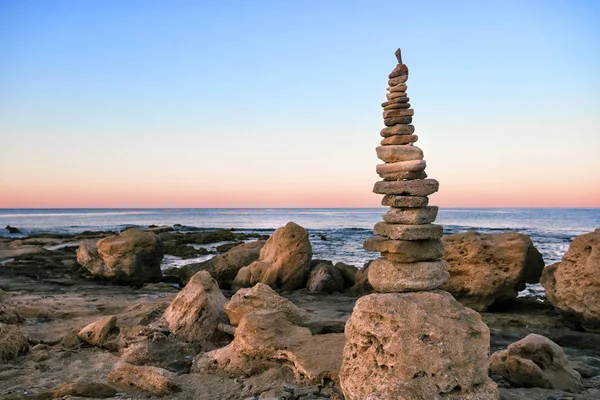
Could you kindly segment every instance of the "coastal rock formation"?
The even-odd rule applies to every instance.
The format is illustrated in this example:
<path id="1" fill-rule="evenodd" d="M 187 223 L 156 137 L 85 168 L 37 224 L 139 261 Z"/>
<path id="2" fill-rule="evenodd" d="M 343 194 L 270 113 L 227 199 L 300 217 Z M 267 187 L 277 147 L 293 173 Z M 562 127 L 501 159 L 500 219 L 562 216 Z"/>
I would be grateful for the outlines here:
<path id="1" fill-rule="evenodd" d="M 311 335 L 310 329 L 298 326 L 289 321 L 282 310 L 263 310 L 246 314 L 242 318 L 236 331 L 234 340 L 227 346 L 210 352 L 201 354 L 197 357 L 193 371 L 205 371 L 217 368 L 237 374 L 255 375 L 268 369 L 286 366 L 294 371 L 298 380 L 311 384 L 316 384 L 325 378 L 337 380 L 344 344 L 344 334 Z"/>
<path id="2" fill-rule="evenodd" d="M 561 261 L 545 268 L 542 275 L 541 282 L 546 291 L 546 296 L 553 306 L 569 319 L 590 332 L 600 332 L 600 228 L 593 232 L 581 235 L 573 240 L 567 252 L 563 257 Z"/>
<path id="3" fill-rule="evenodd" d="M 117 318 L 114 316 L 108 316 L 92 323 L 81 329 L 77 336 L 82 340 L 86 342 L 91 345 L 101 347 L 103 346 L 106 339 L 111 331 L 116 328 L 116 324 Z"/>
<path id="4" fill-rule="evenodd" d="M 423 151 L 413 145 L 417 140 L 412 123 L 413 111 L 408 103 L 407 89 L 408 69 L 402 62 L 399 48 L 396 54 L 399 63 L 389 75 L 387 101 L 382 104 L 385 128 L 380 132 L 383 140 L 376 150 L 377 157 L 386 163 L 377 166 L 376 171 L 383 180 L 376 183 L 373 192 L 385 195 L 381 204 L 391 207 L 374 229 L 375 237 L 367 239 L 364 244 L 365 250 L 381 252 L 381 258 L 375 260 L 368 266 L 368 281 L 377 293 L 359 299 L 345 328 L 346 342 L 340 376 L 340 384 L 347 400 L 384 399 L 465 399 L 490 400 L 499 398 L 498 386 L 487 376 L 490 331 L 476 312 L 461 305 L 447 292 L 436 290 L 449 279 L 448 264 L 443 258 L 442 227 L 433 223 L 437 217 L 438 207 L 428 205 L 428 196 L 438 191 L 439 183 L 434 179 L 427 179 Z"/>
<path id="5" fill-rule="evenodd" d="M 185 265 L 181 270 L 179 276 L 183 284 L 187 284 L 190 278 L 197 272 L 201 270 L 209 272 L 214 279 L 218 282 L 220 288 L 224 289 L 230 289 L 236 276 L 241 268 L 249 265 L 259 259 L 260 252 L 266 242 L 265 240 L 258 240 L 237 245 L 223 254 L 218 255 L 202 263 Z"/>
<path id="6" fill-rule="evenodd" d="M 238 290 L 232 297 L 230 301 L 225 304 L 224 308 L 232 325 L 237 326 L 240 322 L 244 315 L 252 312 L 269 309 L 282 311 L 290 322 L 294 324 L 300 325 L 306 313 L 305 311 L 296 306 L 290 301 L 279 295 L 267 285 L 258 282 L 254 287 L 242 289 Z"/>
<path id="7" fill-rule="evenodd" d="M 147 282 L 158 282 L 162 276 L 160 266 L 163 256 L 163 248 L 160 238 L 154 233 L 137 229 L 127 229 L 119 235 L 112 235 L 100 240 L 95 243 L 89 240 L 82 241 L 77 251 L 77 262 L 87 269 L 95 276 L 116 282 L 140 285 Z"/>
<path id="8" fill-rule="evenodd" d="M 276 229 L 261 250 L 258 260 L 247 266 L 240 269 L 233 283 L 234 288 L 250 287 L 259 282 L 266 284 L 276 289 L 289 290 L 299 289 L 305 286 L 310 269 L 310 263 L 312 256 L 312 249 L 308 233 L 304 228 L 292 222 L 290 222 L 283 227 Z"/>
<path id="9" fill-rule="evenodd" d="M 224 310 L 224 306 L 227 301 L 215 281 L 207 271 L 201 271 L 194 275 L 185 287 L 175 298 L 164 312 L 163 317 L 171 330 L 174 334 L 189 341 L 201 344 L 208 342 L 218 341 L 223 338 L 223 333 L 217 330 L 218 323 L 229 323 L 228 318 Z"/>
<path id="10" fill-rule="evenodd" d="M 583 390 L 580 374 L 569 366 L 563 349 L 557 344 L 546 337 L 535 334 L 530 334 L 521 340 L 508 346 L 506 350 L 497 351 L 490 357 L 490 370 L 494 373 L 501 375 L 512 385 L 518 387 L 536 387 L 552 389 L 559 389 L 577 393 Z"/>
<path id="11" fill-rule="evenodd" d="M 525 290 L 525 283 L 538 283 L 544 267 L 544 262 L 540 253 L 527 235 L 516 233 L 484 234 L 471 231 L 442 237 L 445 254 L 444 258 L 449 266 L 450 279 L 440 288 L 449 292 L 464 305 L 478 311 L 484 311 L 490 305 L 504 301 L 515 299 L 520 291 Z"/>
<path id="12" fill-rule="evenodd" d="M 180 387 L 173 382 L 174 374 L 161 368 L 153 367 L 142 367 L 133 365 L 123 362 L 117 362 L 108 376 L 108 381 L 117 386 L 128 389 L 134 388 L 148 393 L 153 395 L 162 396 L 169 395 L 181 391 Z"/>
<path id="13" fill-rule="evenodd" d="M 27 337 L 22 334 L 16 325 L 6 324 L 0 324 L 0 364 L 3 364 L 12 360 L 18 356 L 26 353 L 29 348 Z"/>
<path id="14" fill-rule="evenodd" d="M 324 292 L 328 293 L 339 292 L 343 292 L 345 281 L 341 271 L 330 262 L 320 262 L 314 266 L 310 273 L 307 285 L 308 290 L 312 292 Z"/>

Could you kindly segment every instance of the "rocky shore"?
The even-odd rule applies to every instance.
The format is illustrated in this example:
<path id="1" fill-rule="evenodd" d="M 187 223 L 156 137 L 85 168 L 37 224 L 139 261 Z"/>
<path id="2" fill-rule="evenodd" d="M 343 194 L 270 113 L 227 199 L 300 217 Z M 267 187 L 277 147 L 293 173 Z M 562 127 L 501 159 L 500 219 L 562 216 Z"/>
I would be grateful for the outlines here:
<path id="1" fill-rule="evenodd" d="M 118 234 L 111 232 L 89 232 L 73 236 L 48 235 L 0 241 L 0 255 L 3 260 L 0 270 L 0 399 L 101 398 L 245 399 L 344 399 L 338 378 L 346 339 L 343 331 L 359 296 L 373 291 L 368 281 L 369 264 L 361 268 L 312 258 L 311 244 L 305 229 L 291 222 L 268 237 L 247 237 L 230 230 L 181 233 L 169 227 L 128 230 Z M 597 332 L 599 286 L 596 272 L 600 266 L 600 230 L 577 238 L 560 264 L 544 268 L 541 257 L 527 236 L 514 234 L 485 235 L 472 232 L 442 237 L 450 277 L 443 287 L 465 305 L 479 311 L 490 332 L 490 376 L 499 387 L 502 399 L 595 399 L 600 397 L 600 336 Z M 160 272 L 160 260 L 164 255 L 189 254 L 190 244 L 230 242 L 207 261 Z M 542 283 L 550 290 L 549 299 L 516 297 L 526 282 L 538 282 L 543 271 Z"/>

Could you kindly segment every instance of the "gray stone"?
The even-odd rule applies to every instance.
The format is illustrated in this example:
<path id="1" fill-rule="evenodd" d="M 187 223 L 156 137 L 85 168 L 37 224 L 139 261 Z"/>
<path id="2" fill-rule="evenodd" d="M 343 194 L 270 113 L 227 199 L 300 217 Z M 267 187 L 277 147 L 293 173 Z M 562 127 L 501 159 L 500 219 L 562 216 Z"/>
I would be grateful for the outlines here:
<path id="1" fill-rule="evenodd" d="M 447 263 L 443 260 L 406 263 L 393 262 L 382 258 L 380 258 L 372 262 L 369 268 L 368 277 L 370 283 L 376 291 L 385 293 L 415 291 L 432 290 L 442 285 L 449 278 L 449 274 L 447 270 Z"/>
<path id="2" fill-rule="evenodd" d="M 410 117 L 395 117 L 385 118 L 383 123 L 387 126 L 392 126 L 398 124 L 408 124 L 412 123 L 412 117 L 408 116 Z"/>
<path id="3" fill-rule="evenodd" d="M 429 207 L 415 208 L 397 208 L 393 207 L 383 216 L 383 220 L 388 223 L 395 224 L 417 225 L 428 224 L 436 220 L 439 207 L 435 206 L 427 206 Z"/>
<path id="4" fill-rule="evenodd" d="M 414 133 L 415 129 L 416 128 L 412 125 L 399 124 L 394 126 L 383 128 L 379 134 L 383 137 L 389 137 L 395 135 L 410 135 Z"/>
<path id="5" fill-rule="evenodd" d="M 423 160 L 423 154 L 422 150 L 418 147 L 410 145 L 390 145 L 386 146 L 377 146 L 376 151 L 378 158 L 387 163 L 392 163 L 415 160 Z"/>
<path id="6" fill-rule="evenodd" d="M 436 192 L 439 188 L 439 184 L 437 180 L 433 179 L 422 179 L 424 180 L 404 181 L 382 181 L 376 182 L 373 191 L 379 194 L 408 195 L 411 196 L 427 196 Z M 388 148 L 393 146 L 384 146 Z"/>
<path id="7" fill-rule="evenodd" d="M 375 236 L 366 239 L 363 245 L 364 249 L 368 251 L 380 252 L 384 258 L 390 261 L 401 262 L 431 261 L 441 259 L 444 253 L 442 242 L 438 239 L 410 241 L 402 240 L 392 240 L 385 237 Z"/>
<path id="8" fill-rule="evenodd" d="M 389 224 L 385 222 L 378 222 L 374 228 L 374 235 L 384 236 L 396 240 L 415 240 L 438 239 L 442 237 L 443 231 L 443 226 L 434 224 L 416 225 L 411 225 Z"/>
<path id="9" fill-rule="evenodd" d="M 385 206 L 396 207 L 402 207 L 406 208 L 419 207 L 427 206 L 429 198 L 425 197 L 416 196 L 396 195 L 387 195 L 382 198 L 381 205 Z"/>

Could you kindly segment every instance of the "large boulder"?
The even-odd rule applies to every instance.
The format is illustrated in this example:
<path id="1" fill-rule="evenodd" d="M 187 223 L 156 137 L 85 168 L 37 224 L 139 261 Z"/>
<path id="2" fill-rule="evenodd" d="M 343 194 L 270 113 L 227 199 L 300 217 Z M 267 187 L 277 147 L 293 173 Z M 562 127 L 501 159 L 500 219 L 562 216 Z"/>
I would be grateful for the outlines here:
<path id="1" fill-rule="evenodd" d="M 325 378 L 337 380 L 344 343 L 344 334 L 312 335 L 309 329 L 295 325 L 287 319 L 285 313 L 280 310 L 264 310 L 245 314 L 236 330 L 234 340 L 227 346 L 198 356 L 192 371 L 199 372 L 221 369 L 234 374 L 254 375 L 271 368 L 286 366 L 294 371 L 298 380 L 305 383 L 316 384 Z"/>
<path id="2" fill-rule="evenodd" d="M 375 294 L 362 297 L 357 301 L 351 317 L 346 324 L 346 342 L 340 376 L 340 383 L 347 400 L 365 400 L 369 395 L 378 396 L 372 398 L 467 399 L 490 400 L 498 398 L 497 386 L 487 376 L 490 337 L 489 330 L 477 312 L 463 306 L 446 292 L 440 291 Z M 414 397 L 415 388 L 419 389 L 419 397 Z M 393 393 L 394 397 L 386 397 L 387 393 Z"/>
<path id="3" fill-rule="evenodd" d="M 163 317 L 173 333 L 189 341 L 201 344 L 208 342 L 220 341 L 223 337 L 223 333 L 217 330 L 219 323 L 228 323 L 228 318 L 224 310 L 224 306 L 227 300 L 220 290 L 216 281 L 205 271 L 201 271 L 194 275 L 185 287 L 175 298 L 164 312 Z"/>
<path id="4" fill-rule="evenodd" d="M 282 311 L 290 322 L 300 325 L 303 319 L 306 314 L 305 310 L 299 308 L 287 299 L 279 295 L 267 285 L 258 282 L 254 287 L 242 289 L 238 290 L 228 303 L 225 304 L 225 311 L 229 317 L 231 324 L 237 326 L 245 315 L 252 312 L 269 309 Z"/>
<path id="5" fill-rule="evenodd" d="M 271 236 L 261 250 L 258 260 L 247 266 L 240 269 L 233 283 L 234 288 L 250 287 L 259 282 L 266 284 L 276 289 L 291 290 L 299 289 L 305 286 L 310 270 L 310 263 L 312 256 L 312 249 L 308 233 L 304 228 L 292 222 L 290 222 L 283 227 L 277 229 Z"/>
<path id="6" fill-rule="evenodd" d="M 208 271 L 218 283 L 220 288 L 229 290 L 238 272 L 241 268 L 249 265 L 259 259 L 260 252 L 266 242 L 265 240 L 258 240 L 237 245 L 223 254 L 218 255 L 205 262 L 187 265 L 181 268 L 179 276 L 183 284 L 187 284 L 190 278 L 197 272 L 201 270 Z"/>
<path id="7" fill-rule="evenodd" d="M 578 236 L 572 242 L 567 252 L 563 257 L 561 261 L 546 268 L 542 275 L 541 283 L 545 289 L 547 299 L 569 319 L 590 332 L 600 332 L 600 229 L 596 229 L 594 232 Z"/>
<path id="8" fill-rule="evenodd" d="M 491 372 L 501 375 L 512 385 L 518 387 L 537 387 L 551 389 L 558 389 L 573 392 L 580 392 L 583 387 L 579 373 L 569 366 L 564 352 L 560 346 L 546 337 L 535 334 L 530 334 L 521 340 L 508 346 L 506 350 L 497 351 L 490 357 L 490 368 Z"/>
<path id="9" fill-rule="evenodd" d="M 490 305 L 517 298 L 518 291 L 525 290 L 525 283 L 538 283 L 544 266 L 544 262 L 540 253 L 534 246 L 529 237 L 523 234 L 515 233 L 486 234 L 470 231 L 462 233 L 444 236 L 442 240 L 444 245 L 445 259 L 448 263 L 450 276 L 447 282 L 439 288 L 449 292 L 464 305 L 479 311 L 485 311 Z"/>
<path id="10" fill-rule="evenodd" d="M 338 292 L 343 292 L 344 288 L 345 280 L 340 270 L 330 262 L 319 262 L 311 270 L 307 285 L 308 290 L 312 292 L 325 292 L 329 293 Z"/>
<path id="11" fill-rule="evenodd" d="M 101 239 L 95 243 L 89 240 L 82 241 L 77 251 L 77 261 L 91 273 L 95 276 L 110 280 L 119 283 L 125 283 L 138 285 L 148 282 L 157 282 L 162 278 L 162 272 L 160 266 L 163 256 L 163 247 L 160 238 L 152 232 L 136 229 L 127 229 L 119 235 L 114 235 Z"/>
<path id="12" fill-rule="evenodd" d="M 29 348 L 27 337 L 22 334 L 17 326 L 13 325 L 5 324 L 0 323 L 0 364 L 6 363 L 27 352 Z"/>

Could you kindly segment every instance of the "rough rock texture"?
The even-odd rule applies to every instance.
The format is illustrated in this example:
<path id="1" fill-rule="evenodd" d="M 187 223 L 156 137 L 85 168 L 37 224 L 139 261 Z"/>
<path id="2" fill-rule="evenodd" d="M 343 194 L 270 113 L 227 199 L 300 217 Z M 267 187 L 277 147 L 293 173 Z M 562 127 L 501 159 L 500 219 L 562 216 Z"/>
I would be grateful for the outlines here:
<path id="1" fill-rule="evenodd" d="M 434 224 L 414 225 L 408 225 L 390 224 L 383 222 L 377 222 L 374 228 L 374 233 L 380 236 L 384 236 L 394 240 L 406 240 L 410 241 L 417 240 L 440 239 L 443 234 L 443 226 Z"/>
<path id="2" fill-rule="evenodd" d="M 214 257 L 209 260 L 202 263 L 186 265 L 181 270 L 179 276 L 183 284 L 187 284 L 190 278 L 197 272 L 201 270 L 208 271 L 211 275 L 218 283 L 220 288 L 225 289 L 230 289 L 235 278 L 238 272 L 241 268 L 249 265 L 258 259 L 262 248 L 266 242 L 265 240 L 258 240 L 237 245 L 229 250 L 225 253 Z"/>
<path id="3" fill-rule="evenodd" d="M 276 367 L 282 364 L 292 369 L 295 373 L 298 380 L 314 384 L 318 383 L 324 378 L 337 379 L 344 343 L 344 334 L 312 335 L 309 329 L 298 326 L 290 322 L 282 311 L 276 310 L 264 310 L 246 314 L 242 319 L 236 331 L 234 341 L 225 347 L 202 354 L 197 359 L 193 371 L 204 371 L 218 368 L 233 373 L 253 375 L 272 367 Z"/>
<path id="4" fill-rule="evenodd" d="M 181 391 L 180 387 L 173 382 L 174 375 L 168 371 L 155 367 L 142 367 L 133 365 L 123 362 L 117 362 L 108 376 L 108 382 L 127 389 L 135 388 L 151 394 L 160 396 L 169 395 Z"/>
<path id="5" fill-rule="evenodd" d="M 227 301 L 215 281 L 207 271 L 201 271 L 194 275 L 185 287 L 175 298 L 164 312 L 163 317 L 173 333 L 190 341 L 202 344 L 202 343 L 221 339 L 224 335 L 216 329 L 219 323 L 228 323 L 228 319 L 223 307 Z"/>
<path id="6" fill-rule="evenodd" d="M 119 235 L 109 236 L 100 240 L 95 244 L 88 240 L 81 242 L 77 254 L 77 261 L 94 275 L 103 278 L 116 282 L 136 284 L 159 281 L 162 276 L 160 266 L 163 256 L 163 248 L 160 238 L 152 232 L 135 229 L 127 229 Z"/>
<path id="7" fill-rule="evenodd" d="M 428 260 L 436 260 L 442 258 L 444 251 L 442 243 L 440 239 L 426 240 L 414 240 L 410 241 L 402 240 L 392 240 L 379 236 L 367 238 L 363 245 L 364 249 L 368 251 L 378 252 L 382 253 L 383 257 L 392 261 L 403 262 L 412 262 Z"/>
<path id="8" fill-rule="evenodd" d="M 535 334 L 531 334 L 523 339 L 508 346 L 506 350 L 497 351 L 490 357 L 490 370 L 502 376 L 515 387 L 534 387 L 558 389 L 574 392 L 579 392 L 583 389 L 580 374 L 569 366 L 563 349 L 557 344 L 546 337 Z"/>
<path id="9" fill-rule="evenodd" d="M 27 337 L 22 334 L 17 326 L 6 324 L 0 324 L 0 364 L 3 364 L 12 360 L 18 356 L 26 353 L 29 347 Z"/>
<path id="10" fill-rule="evenodd" d="M 324 292 L 328 293 L 339 292 L 343 292 L 345 280 L 340 270 L 330 263 L 324 262 L 320 262 L 311 270 L 307 285 L 308 290 L 312 292 Z"/>
<path id="11" fill-rule="evenodd" d="M 458 300 L 465 305 L 478 311 L 484 311 L 489 306 L 495 303 L 515 299 L 519 291 L 524 290 L 526 283 L 538 283 L 544 266 L 544 262 L 540 253 L 534 246 L 530 238 L 526 235 L 518 233 L 484 234 L 471 231 L 462 233 L 444 236 L 442 240 L 445 252 L 445 259 L 449 265 L 450 278 L 441 289 L 448 291 Z"/>
<path id="12" fill-rule="evenodd" d="M 15 311 L 13 307 L 6 304 L 0 304 L 0 323 L 11 324 L 16 324 L 22 321 L 22 317 Z"/>
<path id="13" fill-rule="evenodd" d="M 449 275 L 447 271 L 447 263 L 443 260 L 406 263 L 390 261 L 384 258 L 380 258 L 373 261 L 369 268 L 368 277 L 369 282 L 376 291 L 384 293 L 393 292 L 401 292 L 427 290 L 435 289 L 444 283 L 448 279 Z"/>
<path id="14" fill-rule="evenodd" d="M 343 263 L 344 262 L 339 262 L 335 264 L 335 268 L 339 270 L 345 282 L 344 287 L 352 287 L 356 282 L 356 275 L 358 270 L 355 266 Z"/>
<path id="15" fill-rule="evenodd" d="M 365 265 L 362 269 L 358 270 L 355 276 L 355 284 L 348 290 L 352 295 L 359 296 L 373 292 L 373 288 L 370 284 L 368 280 L 368 273 L 371 262 Z"/>
<path id="16" fill-rule="evenodd" d="M 304 287 L 309 273 L 312 250 L 308 233 L 304 228 L 292 222 L 290 222 L 283 227 L 277 229 L 271 236 L 261 250 L 258 260 L 246 267 L 240 269 L 233 284 L 233 288 L 250 287 L 260 282 L 275 288 L 286 290 L 292 290 Z"/>
<path id="17" fill-rule="evenodd" d="M 224 309 L 228 316 L 231 324 L 237 326 L 245 315 L 249 313 L 261 310 L 278 310 L 283 312 L 288 320 L 295 324 L 301 324 L 306 312 L 306 311 L 296 306 L 289 300 L 279 295 L 267 285 L 258 282 L 254 287 L 250 288 L 240 289 L 232 297 L 230 301 L 225 304 Z"/>
<path id="18" fill-rule="evenodd" d="M 476 312 L 464 307 L 445 292 L 441 291 L 426 292 L 375 294 L 360 298 L 357 302 L 351 317 L 346 325 L 346 343 L 340 377 L 341 385 L 347 400 L 365 400 L 371 393 L 375 394 L 389 386 L 408 385 L 427 390 L 427 396 L 406 398 L 433 399 L 441 397 L 448 399 L 498 399 L 497 386 L 488 377 L 489 330 Z"/>
<path id="19" fill-rule="evenodd" d="M 88 325 L 79 331 L 78 336 L 80 339 L 94 346 L 102 347 L 111 330 L 116 329 L 116 324 L 117 318 L 114 316 L 107 316 L 103 318 Z"/>
<path id="20" fill-rule="evenodd" d="M 600 229 L 596 229 L 594 232 L 578 236 L 572 242 L 567 252 L 559 263 L 554 264 L 544 269 L 541 282 L 546 291 L 546 296 L 553 306 L 563 313 L 568 319 L 576 323 L 589 332 L 600 332 Z"/>
<path id="21" fill-rule="evenodd" d="M 67 396 L 94 398 L 105 398 L 114 397 L 117 393 L 117 391 L 111 387 L 105 384 L 96 382 L 82 382 L 64 383 L 57 386 L 52 390 L 53 398 L 63 398 Z"/>

